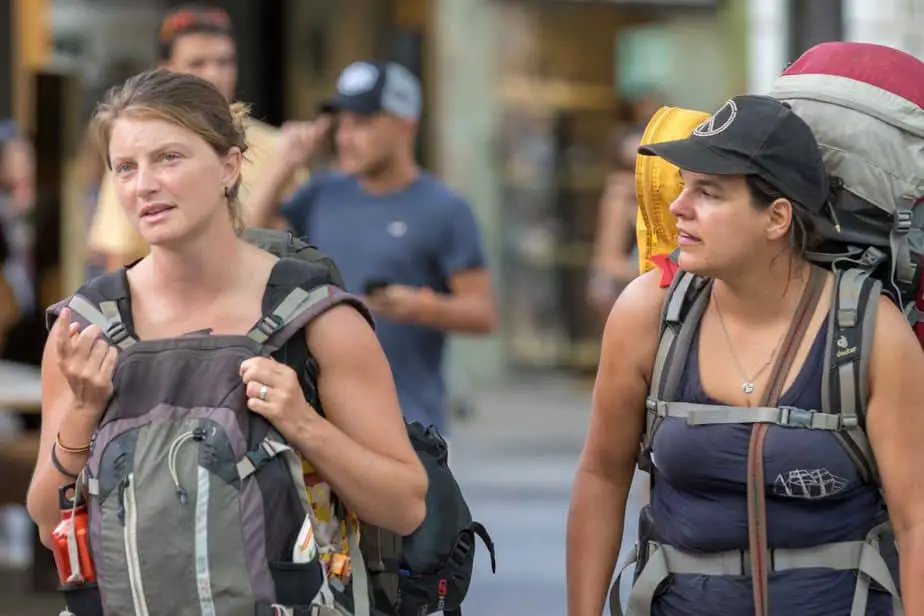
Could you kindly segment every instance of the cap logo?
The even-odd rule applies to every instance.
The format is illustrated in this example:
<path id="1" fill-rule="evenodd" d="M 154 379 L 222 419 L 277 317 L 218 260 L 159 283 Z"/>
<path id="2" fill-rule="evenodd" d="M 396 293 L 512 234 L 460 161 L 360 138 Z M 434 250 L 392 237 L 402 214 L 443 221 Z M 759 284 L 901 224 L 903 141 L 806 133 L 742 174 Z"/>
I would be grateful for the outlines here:
<path id="1" fill-rule="evenodd" d="M 337 84 L 337 89 L 340 94 L 351 96 L 366 93 L 374 88 L 379 76 L 377 68 L 371 64 L 365 63 L 355 63 L 347 68 L 341 75 Z"/>
<path id="2" fill-rule="evenodd" d="M 732 100 L 728 100 L 722 107 L 700 125 L 693 130 L 693 135 L 701 137 L 708 137 L 717 135 L 728 129 L 732 124 L 736 118 L 738 111 L 736 103 Z"/>

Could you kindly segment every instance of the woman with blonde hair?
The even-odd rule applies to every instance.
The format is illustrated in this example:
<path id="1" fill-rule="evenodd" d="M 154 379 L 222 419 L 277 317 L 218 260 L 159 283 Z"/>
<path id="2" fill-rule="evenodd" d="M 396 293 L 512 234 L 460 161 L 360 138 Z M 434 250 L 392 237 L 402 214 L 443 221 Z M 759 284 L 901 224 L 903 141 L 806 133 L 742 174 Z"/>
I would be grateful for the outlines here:
<path id="1" fill-rule="evenodd" d="M 99 591 L 106 613 L 183 614 L 191 603 L 204 613 L 253 615 L 311 603 L 323 587 L 339 591 L 359 614 L 367 598 L 345 588 L 363 574 L 362 562 L 348 563 L 355 543 L 355 518 L 404 535 L 412 532 L 424 519 L 427 478 L 407 436 L 388 365 L 362 302 L 333 286 L 326 274 L 310 264 L 276 257 L 243 241 L 237 193 L 245 150 L 244 109 L 229 103 L 213 85 L 195 76 L 159 69 L 137 75 L 109 93 L 93 120 L 122 207 L 152 251 L 146 257 L 94 281 L 49 310 L 50 334 L 42 362 L 43 406 L 41 447 L 27 504 L 46 546 L 60 517 L 59 491 L 70 482 L 85 480 L 89 502 L 90 542 Z M 305 346 L 319 367 L 315 382 L 305 382 Z M 310 464 L 313 476 L 301 479 L 301 459 Z M 306 510 L 314 533 L 304 535 Z M 306 507 L 305 479 L 313 506 Z"/>

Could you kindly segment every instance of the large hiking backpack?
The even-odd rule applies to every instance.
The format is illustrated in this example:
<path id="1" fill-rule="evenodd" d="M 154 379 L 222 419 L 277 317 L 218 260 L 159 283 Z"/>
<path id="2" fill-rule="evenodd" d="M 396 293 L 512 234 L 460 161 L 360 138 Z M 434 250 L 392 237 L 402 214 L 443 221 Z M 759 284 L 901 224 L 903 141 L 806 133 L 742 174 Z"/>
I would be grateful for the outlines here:
<path id="1" fill-rule="evenodd" d="M 823 242 L 811 259 L 838 269 L 857 268 L 882 281 L 883 291 L 904 310 L 924 343 L 922 281 L 924 250 L 924 208 L 919 207 L 924 197 L 924 62 L 902 51 L 871 43 L 833 42 L 817 45 L 801 55 L 774 83 L 770 95 L 787 103 L 810 126 L 819 144 L 832 188 L 830 216 L 821 216 L 816 222 Z"/>
<path id="2" fill-rule="evenodd" d="M 445 441 L 434 427 L 426 427 L 416 422 L 408 425 L 410 439 L 428 474 L 429 488 L 426 498 L 428 514 L 423 524 L 412 534 L 404 538 L 399 561 L 390 564 L 401 572 L 397 600 L 394 604 L 397 616 L 420 616 L 440 612 L 446 616 L 461 616 L 461 605 L 467 594 L 473 572 L 476 538 L 480 538 L 488 549 L 492 573 L 496 570 L 494 544 L 483 525 L 474 521 L 460 488 L 448 466 L 448 449 Z"/>
<path id="3" fill-rule="evenodd" d="M 134 337 L 125 269 L 88 282 L 66 304 L 80 321 L 99 325 L 109 340 L 122 350 L 114 377 L 114 394 L 91 441 L 91 451 L 83 477 L 89 493 L 90 544 L 98 582 L 100 603 L 105 613 L 274 615 L 284 608 L 295 614 L 370 614 L 369 594 L 356 527 L 345 538 L 353 565 L 352 591 L 329 578 L 319 556 L 305 563 L 293 562 L 293 548 L 306 519 L 318 536 L 318 522 L 308 496 L 300 457 L 268 421 L 248 409 L 238 367 L 246 358 L 276 354 L 315 317 L 338 303 L 351 302 L 366 314 L 360 302 L 333 284 L 327 268 L 297 259 L 281 259 L 274 267 L 265 297 L 264 316 L 247 335 L 214 335 L 199 331 L 175 338 L 139 341 Z M 94 613 L 76 605 L 71 608 L 77 616 Z"/>
<path id="4" fill-rule="evenodd" d="M 831 431 L 869 484 L 881 485 L 875 459 L 865 432 L 870 348 L 880 295 L 884 293 L 903 309 L 922 342 L 921 312 L 924 308 L 921 280 L 924 239 L 924 185 L 924 63 L 898 50 L 868 43 L 823 43 L 805 52 L 775 83 L 771 95 L 789 104 L 809 125 L 820 145 L 832 188 L 829 210 L 815 220 L 823 242 L 809 256 L 812 261 L 835 272 L 834 301 L 828 323 L 820 409 L 774 408 L 735 409 L 734 423 L 763 423 Z M 721 417 L 731 418 L 722 407 L 676 403 L 677 388 L 697 326 L 708 302 L 710 280 L 687 272 L 675 271 L 661 313 L 660 339 L 649 394 L 638 468 L 653 473 L 652 446 L 658 428 L 666 417 L 681 417 L 693 425 L 723 422 Z M 805 550 L 775 550 L 775 572 L 791 568 L 820 567 L 858 572 L 856 601 L 865 601 L 871 584 L 892 594 L 896 615 L 901 611 L 896 572 L 897 554 L 886 517 L 861 541 L 829 544 Z M 748 575 L 748 570 L 730 554 L 708 554 L 708 562 L 657 543 L 657 531 L 651 527 L 650 511 L 644 509 L 640 522 L 640 541 L 626 565 L 636 564 L 637 581 L 629 600 L 629 616 L 641 613 L 671 574 Z M 621 614 L 617 580 L 610 597 L 611 612 Z"/>
<path id="5" fill-rule="evenodd" d="M 319 567 L 286 562 L 296 538 L 290 521 L 268 520 L 264 530 L 275 546 L 289 546 L 281 561 L 268 564 L 277 589 L 276 606 L 296 606 L 292 616 L 335 614 L 418 616 L 441 610 L 449 616 L 461 614 L 460 605 L 468 590 L 474 557 L 474 536 L 480 536 L 488 546 L 494 568 L 494 546 L 482 525 L 472 521 L 466 502 L 447 465 L 445 442 L 435 429 L 413 424 L 408 426 L 411 442 L 429 475 L 428 514 L 420 528 L 407 538 L 365 523 L 346 510 L 316 474 L 312 466 L 291 451 L 279 452 L 280 458 L 287 457 L 291 477 L 300 465 L 299 478 L 288 487 L 277 470 L 274 484 L 258 474 L 259 488 L 269 496 L 263 510 L 291 517 L 291 502 L 270 495 L 269 490 L 281 489 L 283 495 L 293 492 L 307 495 L 315 537 L 339 535 L 345 544 L 321 546 L 325 564 L 342 555 L 351 559 L 352 583 L 346 586 L 338 577 L 318 577 Z M 301 336 L 292 336 L 300 325 L 337 302 L 351 301 L 368 314 L 352 297 L 342 292 L 342 276 L 331 259 L 289 232 L 265 229 L 246 229 L 242 238 L 280 258 L 263 306 L 268 316 L 250 333 L 254 343 L 265 339 L 263 350 L 297 371 L 307 400 L 323 415 L 323 410 L 316 386 L 320 368 Z M 122 271 L 96 279 L 75 294 L 83 299 L 70 301 L 79 319 L 81 311 L 100 324 L 112 342 L 124 349 L 133 348 L 128 291 Z M 68 595 L 69 608 L 78 616 L 95 616 L 100 613 L 99 594 L 75 586 Z M 255 433 L 267 432 L 276 448 L 284 451 L 284 440 L 266 421 L 251 413 L 238 418 L 260 424 Z M 176 368 L 172 373 L 177 378 L 185 374 L 195 384 L 197 372 Z M 271 450 L 257 442 L 257 456 L 261 461 Z M 276 326 L 289 320 L 284 332 L 271 333 Z M 220 607 L 219 614 L 236 614 L 233 608 Z M 50 322 L 63 305 L 50 309 Z M 307 608 L 312 595 L 318 605 Z M 150 608 L 150 614 L 171 613 Z M 308 292 L 300 306 L 294 302 Z M 306 515 L 300 511 L 299 526 Z M 214 342 L 216 337 L 198 337 Z M 276 613 L 268 606 L 267 616 Z M 225 557 L 221 562 L 238 562 Z M 109 585 L 104 575 L 99 582 Z M 93 478 L 91 487 L 100 484 Z"/>

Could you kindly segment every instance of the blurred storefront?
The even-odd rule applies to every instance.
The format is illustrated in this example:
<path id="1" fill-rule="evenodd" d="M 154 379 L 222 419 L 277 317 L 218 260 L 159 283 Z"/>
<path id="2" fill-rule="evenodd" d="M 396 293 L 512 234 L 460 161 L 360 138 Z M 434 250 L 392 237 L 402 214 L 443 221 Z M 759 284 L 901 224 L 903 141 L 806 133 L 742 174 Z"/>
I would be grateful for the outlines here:
<path id="1" fill-rule="evenodd" d="M 595 371 L 602 326 L 584 298 L 597 224 L 599 203 L 608 174 L 606 146 L 615 127 L 642 119 L 629 117 L 623 107 L 634 98 L 652 95 L 665 102 L 699 108 L 711 106 L 728 92 L 721 21 L 714 2 L 506 2 L 499 6 L 500 25 L 498 52 L 500 102 L 497 141 L 501 211 L 506 356 L 511 366 Z"/>
<path id="2" fill-rule="evenodd" d="M 506 323 L 499 339 L 458 344 L 464 363 L 473 367 L 473 377 L 497 377 L 508 368 L 594 369 L 598 353 L 600 326 L 586 307 L 584 289 L 600 197 L 608 170 L 603 162 L 605 142 L 627 98 L 651 90 L 666 102 L 704 108 L 723 98 L 733 86 L 737 54 L 726 53 L 732 41 L 717 0 L 618 0 L 602 1 L 527 0 L 213 0 L 232 15 L 239 44 L 239 94 L 264 119 L 276 125 L 288 118 L 311 118 L 319 100 L 330 93 L 340 70 L 352 60 L 384 56 L 407 64 L 423 81 L 426 103 L 419 145 L 420 158 L 470 200 L 483 224 Z M 47 114 L 72 133 L 45 149 L 52 155 L 72 159 L 78 155 L 81 127 L 104 90 L 133 72 L 155 63 L 155 35 L 162 13 L 182 0 L 18 0 L 34 26 L 31 41 L 33 67 L 59 79 L 45 88 Z M 45 295 L 54 297 L 74 288 L 82 276 L 81 242 L 87 199 L 70 191 L 63 218 L 53 221 L 68 259 L 56 258 L 67 270 Z M 49 173 L 65 193 L 76 171 L 62 163 Z M 17 107 L 27 117 L 37 94 L 21 93 Z"/>

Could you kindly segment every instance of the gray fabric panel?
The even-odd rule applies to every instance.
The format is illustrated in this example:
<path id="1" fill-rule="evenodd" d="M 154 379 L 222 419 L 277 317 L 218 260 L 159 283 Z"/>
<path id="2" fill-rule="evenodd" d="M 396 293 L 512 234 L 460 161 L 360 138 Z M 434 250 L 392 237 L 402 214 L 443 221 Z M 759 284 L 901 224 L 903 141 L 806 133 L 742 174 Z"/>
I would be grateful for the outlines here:
<path id="1" fill-rule="evenodd" d="M 98 529 L 93 533 L 93 556 L 103 604 L 107 614 L 135 614 L 126 572 L 126 558 L 124 546 L 123 524 L 118 518 L 118 499 L 112 498 L 99 505 L 95 503 L 91 510 L 91 525 Z"/>
<path id="2" fill-rule="evenodd" d="M 267 565 L 265 529 L 264 525 L 265 515 L 262 495 L 255 476 L 250 476 L 244 483 L 241 489 L 241 498 L 240 505 L 242 534 L 244 539 L 244 552 L 253 590 L 254 600 L 272 603 L 275 599 L 275 587 Z"/>
<path id="3" fill-rule="evenodd" d="M 897 201 L 911 199 L 924 194 L 924 174 L 919 173 L 924 166 L 924 110 L 897 96 L 870 85 L 841 77 L 821 75 L 794 75 L 780 77 L 775 83 L 771 96 L 790 102 L 794 111 L 808 123 L 819 141 L 828 173 L 843 179 L 848 190 L 891 213 Z M 856 135 L 864 135 L 864 139 L 857 139 Z"/>
<path id="4" fill-rule="evenodd" d="M 216 464 L 225 464 L 234 469 L 234 463 L 246 450 L 245 441 L 233 412 L 228 409 L 182 409 L 161 404 L 142 416 L 110 422 L 100 432 L 94 452 L 95 472 L 112 484 L 114 452 L 121 453 L 124 442 L 141 435 L 133 449 L 136 495 L 140 515 L 137 538 L 145 584 L 145 591 L 152 614 L 164 613 L 179 614 L 199 605 L 194 563 L 195 513 L 200 457 L 207 457 L 213 470 L 220 471 Z M 122 612 L 131 603 L 124 546 L 123 523 L 115 516 L 119 506 L 119 491 L 117 487 L 101 503 L 93 502 L 103 514 L 91 516 L 91 533 L 101 538 L 93 543 L 105 596 L 112 601 L 112 613 L 135 614 L 130 610 Z M 241 538 L 233 534 L 221 542 L 211 541 L 209 546 L 218 548 L 218 554 L 209 558 L 213 567 L 211 589 L 224 603 L 216 605 L 216 614 L 239 614 L 244 603 L 252 610 L 253 604 Z M 237 483 L 227 482 L 222 472 L 213 476 L 209 509 L 212 528 L 240 528 Z M 188 496 L 187 504 L 181 505 L 169 467 L 170 446 L 181 435 L 204 425 L 216 426 L 204 443 L 190 440 L 181 446 L 175 458 L 177 475 Z M 220 577 L 215 578 L 214 563 L 220 563 Z M 242 564 L 235 572 L 228 564 L 235 562 Z M 207 456 L 204 452 L 206 445 L 213 449 Z M 263 542 L 262 525 L 258 540 Z"/>
<path id="5" fill-rule="evenodd" d="M 195 428 L 195 422 L 156 422 L 141 429 L 135 460 L 135 484 L 138 507 L 143 514 L 139 516 L 137 541 L 140 554 L 145 591 L 152 614 L 180 613 L 187 606 L 198 604 L 191 557 L 193 544 L 197 457 L 197 444 L 190 442 L 183 446 L 176 457 L 177 476 L 189 496 L 186 504 L 181 504 L 174 482 L 168 469 L 168 460 L 171 443 L 181 434 Z"/>

